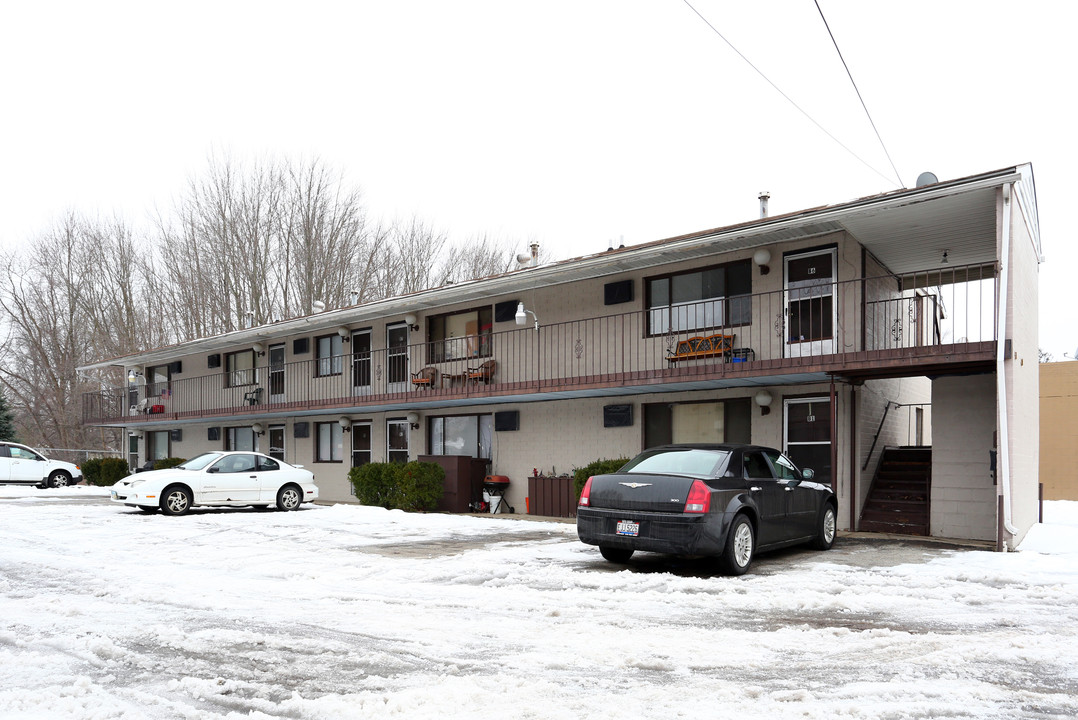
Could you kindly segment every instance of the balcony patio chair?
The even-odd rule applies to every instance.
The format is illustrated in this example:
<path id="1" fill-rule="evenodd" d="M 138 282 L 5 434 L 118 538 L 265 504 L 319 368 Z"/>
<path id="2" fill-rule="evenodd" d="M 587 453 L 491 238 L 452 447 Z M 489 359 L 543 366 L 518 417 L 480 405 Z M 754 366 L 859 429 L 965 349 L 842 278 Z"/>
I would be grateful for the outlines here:
<path id="1" fill-rule="evenodd" d="M 497 365 L 496 361 L 492 359 L 487 361 L 476 367 L 467 369 L 464 374 L 464 380 L 470 382 L 477 384 L 481 381 L 485 384 L 489 384 L 496 371 Z"/>
<path id="2" fill-rule="evenodd" d="M 415 373 L 411 373 L 412 377 L 411 384 L 416 388 L 432 388 L 437 386 L 439 375 L 438 369 L 433 367 L 428 366 L 423 368 Z"/>

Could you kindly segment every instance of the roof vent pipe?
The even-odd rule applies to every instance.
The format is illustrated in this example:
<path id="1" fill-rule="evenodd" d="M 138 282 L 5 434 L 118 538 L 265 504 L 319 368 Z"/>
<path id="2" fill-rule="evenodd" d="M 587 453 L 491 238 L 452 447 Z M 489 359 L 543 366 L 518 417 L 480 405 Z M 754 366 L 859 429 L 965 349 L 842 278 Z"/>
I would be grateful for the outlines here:
<path id="1" fill-rule="evenodd" d="M 539 247 L 539 243 L 533 240 L 529 245 L 531 253 L 532 259 L 537 261 L 538 257 Z"/>
<path id="2" fill-rule="evenodd" d="M 768 202 L 770 198 L 770 195 L 768 191 L 763 191 L 759 194 L 760 212 L 760 218 L 764 218 L 768 217 Z"/>

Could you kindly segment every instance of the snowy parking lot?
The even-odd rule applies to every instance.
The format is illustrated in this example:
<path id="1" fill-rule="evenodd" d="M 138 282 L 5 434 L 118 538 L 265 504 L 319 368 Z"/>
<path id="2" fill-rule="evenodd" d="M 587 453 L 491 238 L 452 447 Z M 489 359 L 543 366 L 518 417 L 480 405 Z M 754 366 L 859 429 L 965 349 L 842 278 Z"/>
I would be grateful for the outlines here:
<path id="1" fill-rule="evenodd" d="M 1037 526 L 1017 553 L 1001 554 L 916 542 L 893 542 L 840 537 L 830 553 L 795 550 L 760 556 L 744 578 L 719 577 L 705 564 L 643 555 L 626 569 L 603 562 L 595 548 L 577 542 L 574 525 L 512 518 L 406 514 L 356 506 L 308 506 L 291 513 L 209 509 L 178 518 L 148 515 L 107 502 L 105 490 L 78 486 L 48 491 L 0 486 L 0 717 L 6 718 L 769 718 L 1078 718 L 1078 503 L 1047 503 L 1045 525 Z"/>

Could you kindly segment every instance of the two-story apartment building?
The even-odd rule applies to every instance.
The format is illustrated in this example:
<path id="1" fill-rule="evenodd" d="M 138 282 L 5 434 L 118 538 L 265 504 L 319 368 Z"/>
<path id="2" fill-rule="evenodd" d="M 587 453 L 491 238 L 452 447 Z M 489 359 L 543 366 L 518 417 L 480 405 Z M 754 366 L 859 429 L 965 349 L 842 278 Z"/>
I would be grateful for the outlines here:
<path id="1" fill-rule="evenodd" d="M 1037 285 L 1040 242 L 1032 168 L 1025 165 L 543 265 L 530 264 L 505 274 L 268 324 L 96 363 L 82 369 L 123 368 L 129 383 L 85 396 L 84 422 L 128 431 L 132 465 L 167 456 L 187 457 L 209 449 L 257 449 L 312 468 L 325 500 L 351 500 L 347 472 L 352 465 L 430 455 L 462 455 L 489 460 L 489 473 L 510 477 L 509 503 L 523 510 L 529 475 L 562 473 L 597 459 L 634 455 L 645 447 L 668 442 L 750 442 L 779 447 L 833 485 L 840 500 L 840 527 L 989 540 L 1015 546 L 1036 519 L 1038 458 Z"/>

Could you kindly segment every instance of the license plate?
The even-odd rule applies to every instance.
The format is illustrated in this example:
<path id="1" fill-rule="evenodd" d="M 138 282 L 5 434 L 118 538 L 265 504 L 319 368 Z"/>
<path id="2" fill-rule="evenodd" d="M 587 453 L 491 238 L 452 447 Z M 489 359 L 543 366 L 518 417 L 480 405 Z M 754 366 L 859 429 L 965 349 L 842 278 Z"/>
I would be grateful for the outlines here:
<path id="1" fill-rule="evenodd" d="M 639 535 L 640 523 L 638 522 L 627 520 L 620 520 L 617 524 L 616 532 L 618 535 L 622 535 L 635 537 Z"/>

